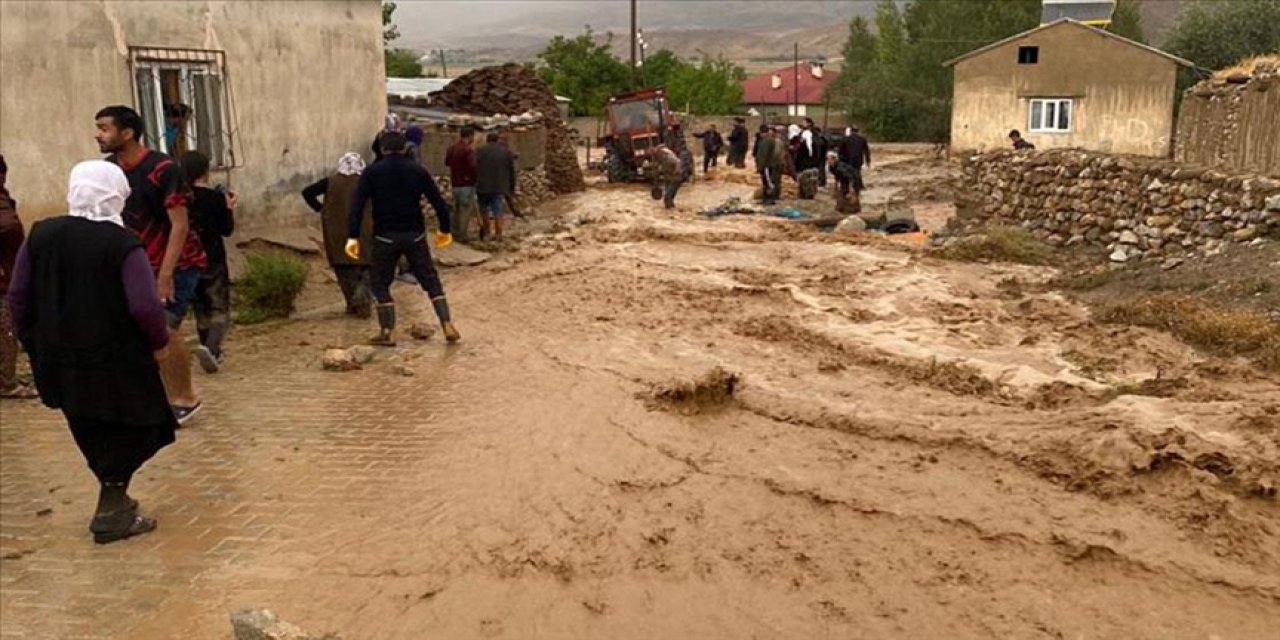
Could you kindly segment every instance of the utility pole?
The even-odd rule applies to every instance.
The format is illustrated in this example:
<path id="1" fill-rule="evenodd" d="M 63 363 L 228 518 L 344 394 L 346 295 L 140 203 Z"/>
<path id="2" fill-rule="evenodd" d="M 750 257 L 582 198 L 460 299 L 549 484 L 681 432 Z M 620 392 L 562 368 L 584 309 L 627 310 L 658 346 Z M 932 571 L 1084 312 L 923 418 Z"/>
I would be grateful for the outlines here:
<path id="1" fill-rule="evenodd" d="M 798 57 L 798 41 L 794 45 L 794 80 L 793 103 L 793 117 L 799 117 L 799 83 L 800 77 Z"/>
<path id="2" fill-rule="evenodd" d="M 630 50 L 631 72 L 631 84 L 633 90 L 637 88 L 637 74 L 638 70 L 637 59 L 637 42 L 638 38 L 637 25 L 637 0 L 630 0 L 630 23 L 631 29 Z"/>
<path id="3" fill-rule="evenodd" d="M 448 78 L 446 58 L 446 54 L 445 49 L 442 48 L 440 51 L 440 57 L 442 68 L 442 78 Z"/>

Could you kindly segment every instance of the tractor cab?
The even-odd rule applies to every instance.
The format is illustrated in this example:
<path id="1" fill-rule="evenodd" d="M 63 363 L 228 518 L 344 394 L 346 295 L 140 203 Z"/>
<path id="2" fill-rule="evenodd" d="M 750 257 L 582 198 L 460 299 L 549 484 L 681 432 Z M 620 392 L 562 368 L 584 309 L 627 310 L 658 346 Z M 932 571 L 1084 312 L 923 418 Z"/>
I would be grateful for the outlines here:
<path id="1" fill-rule="evenodd" d="M 644 167 L 649 150 L 663 144 L 677 148 L 678 124 L 669 109 L 665 90 L 661 88 L 652 88 L 611 97 L 606 107 L 608 130 L 599 143 L 606 151 L 606 165 L 609 182 L 630 182 L 644 177 Z"/>

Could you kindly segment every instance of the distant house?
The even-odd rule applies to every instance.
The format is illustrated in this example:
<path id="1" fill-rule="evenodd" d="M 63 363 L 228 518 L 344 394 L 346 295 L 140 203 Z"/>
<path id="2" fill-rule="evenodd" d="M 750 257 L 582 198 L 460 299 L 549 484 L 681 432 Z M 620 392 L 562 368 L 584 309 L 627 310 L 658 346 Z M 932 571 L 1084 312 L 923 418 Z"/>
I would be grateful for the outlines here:
<path id="1" fill-rule="evenodd" d="M 10 168 L 8 186 L 20 203 L 27 222 L 65 212 L 68 173 L 76 162 L 101 156 L 94 140 L 94 114 L 105 105 L 128 105 L 144 118 L 147 146 L 174 154 L 196 149 L 212 159 L 214 181 L 228 185 L 240 195 L 239 221 L 247 227 L 292 222 L 303 214 L 298 189 L 333 168 L 344 151 L 366 152 L 386 113 L 381 12 L 378 0 L 333 0 L 307 3 L 233 2 L 63 0 L 58 2 L 0 2 L 0 75 L 3 79 L 3 106 L 0 110 L 0 144 Z"/>
<path id="2" fill-rule="evenodd" d="M 983 150 L 1008 146 L 1007 132 L 1018 128 L 1037 148 L 1072 147 L 1098 151 L 1161 157 L 1170 155 L 1173 140 L 1176 72 L 1180 66 L 1194 66 L 1190 62 L 1161 51 L 1071 19 L 1061 19 L 989 45 L 944 63 L 954 68 L 954 94 L 951 135 L 953 149 Z"/>
<path id="3" fill-rule="evenodd" d="M 819 117 L 823 114 L 824 106 L 823 93 L 838 74 L 826 71 L 824 64 L 820 62 L 806 62 L 798 67 L 798 84 L 796 65 L 789 65 L 774 71 L 750 77 L 741 82 L 744 108 L 759 115 L 775 115 Z"/>

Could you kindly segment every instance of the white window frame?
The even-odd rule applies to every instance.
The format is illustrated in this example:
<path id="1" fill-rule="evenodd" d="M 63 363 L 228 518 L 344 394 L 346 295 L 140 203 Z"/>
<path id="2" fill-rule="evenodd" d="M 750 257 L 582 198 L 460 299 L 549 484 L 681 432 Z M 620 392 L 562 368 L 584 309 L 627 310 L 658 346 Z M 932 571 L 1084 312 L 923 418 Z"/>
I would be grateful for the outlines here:
<path id="1" fill-rule="evenodd" d="M 195 112 L 186 122 L 185 139 L 191 141 L 189 148 L 201 150 L 210 158 L 211 167 L 220 169 L 234 167 L 231 130 L 230 89 L 226 72 L 224 51 L 188 50 L 138 47 L 130 49 L 131 77 L 134 86 L 137 109 L 143 117 L 147 133 L 147 146 L 172 155 L 176 151 L 168 146 L 161 80 L 162 71 L 176 71 L 179 75 L 178 102 L 200 112 L 199 118 Z M 208 123 L 209 132 L 201 146 L 201 121 Z M 204 95 L 205 104 L 197 104 L 199 95 Z M 148 73 L 145 83 L 141 78 Z"/>
<path id="2" fill-rule="evenodd" d="M 1028 100 L 1028 131 L 1034 133 L 1069 133 L 1073 130 L 1074 120 L 1076 113 L 1074 98 L 1033 98 Z"/>

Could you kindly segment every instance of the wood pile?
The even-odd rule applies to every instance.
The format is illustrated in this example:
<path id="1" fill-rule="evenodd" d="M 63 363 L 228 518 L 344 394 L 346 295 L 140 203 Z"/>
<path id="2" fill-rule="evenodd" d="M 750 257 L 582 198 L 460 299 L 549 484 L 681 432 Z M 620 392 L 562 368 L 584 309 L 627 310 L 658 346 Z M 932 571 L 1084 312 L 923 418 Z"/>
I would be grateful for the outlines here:
<path id="1" fill-rule="evenodd" d="M 561 118 L 555 97 L 543 81 L 531 70 L 519 64 L 508 64 L 503 66 L 487 67 L 475 70 L 451 81 L 443 90 L 431 94 L 434 104 L 458 111 L 490 115 L 497 114 L 514 115 L 532 111 L 542 114 L 547 124 L 546 163 L 546 178 L 552 191 L 559 194 L 580 191 L 586 187 L 568 129 Z"/>
<path id="2" fill-rule="evenodd" d="M 556 194 L 545 172 L 541 169 L 519 170 L 517 177 L 516 202 L 522 212 L 531 210 L 538 205 L 553 198 Z M 434 176 L 442 195 L 451 207 L 453 201 L 451 179 L 447 174 L 442 176 Z"/>

